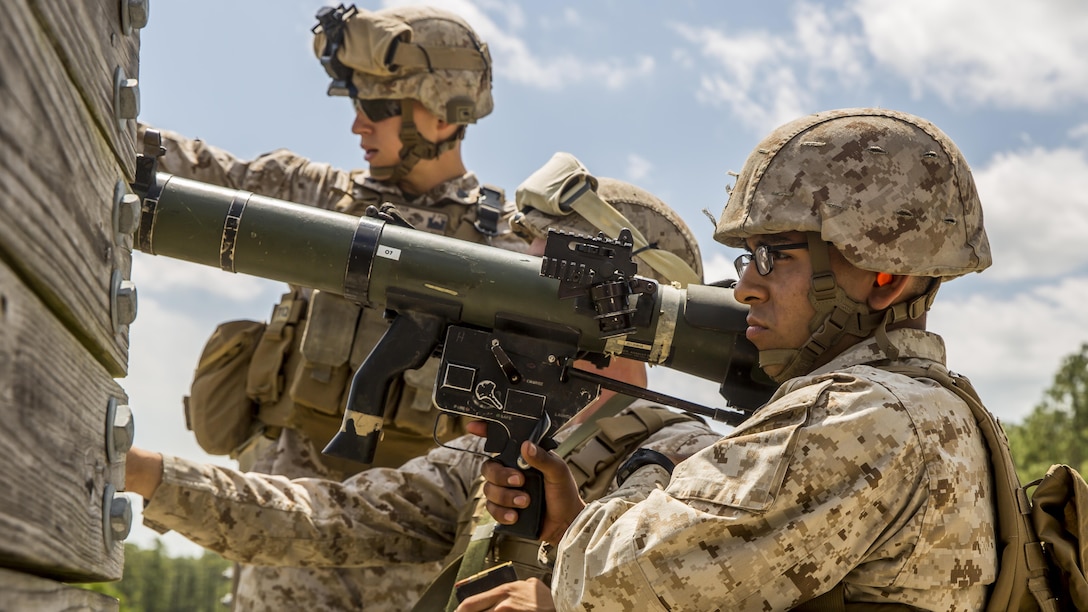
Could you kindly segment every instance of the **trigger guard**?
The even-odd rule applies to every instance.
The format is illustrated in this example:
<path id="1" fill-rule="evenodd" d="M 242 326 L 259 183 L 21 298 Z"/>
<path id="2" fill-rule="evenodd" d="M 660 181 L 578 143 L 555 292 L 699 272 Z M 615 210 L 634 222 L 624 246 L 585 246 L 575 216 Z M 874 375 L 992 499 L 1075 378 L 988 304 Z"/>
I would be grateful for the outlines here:
<path id="1" fill-rule="evenodd" d="M 484 447 L 484 451 L 490 453 L 499 453 L 503 451 L 510 442 L 510 436 L 505 426 L 498 422 L 494 421 L 486 421 L 487 433 Z"/>

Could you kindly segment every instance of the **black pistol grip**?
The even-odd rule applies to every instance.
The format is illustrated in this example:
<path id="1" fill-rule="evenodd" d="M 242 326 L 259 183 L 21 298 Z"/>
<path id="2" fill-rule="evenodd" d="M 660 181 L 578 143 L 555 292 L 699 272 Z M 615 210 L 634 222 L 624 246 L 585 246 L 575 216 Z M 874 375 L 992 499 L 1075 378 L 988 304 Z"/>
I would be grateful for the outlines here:
<path id="1" fill-rule="evenodd" d="M 532 540 L 538 539 L 542 530 L 546 507 L 545 503 L 543 474 L 535 468 L 522 469 L 525 479 L 525 485 L 520 488 L 528 494 L 530 502 L 529 506 L 518 511 L 518 521 L 511 525 L 498 524 L 496 530 L 503 533 Z"/>
<path id="2" fill-rule="evenodd" d="M 381 431 L 381 423 L 387 392 L 394 379 L 402 375 L 405 370 L 421 367 L 434 350 L 445 327 L 446 317 L 426 313 L 406 311 L 397 314 L 390 326 L 352 377 L 348 395 L 347 407 L 341 429 L 323 450 L 323 454 L 366 464 L 373 462 Z"/>

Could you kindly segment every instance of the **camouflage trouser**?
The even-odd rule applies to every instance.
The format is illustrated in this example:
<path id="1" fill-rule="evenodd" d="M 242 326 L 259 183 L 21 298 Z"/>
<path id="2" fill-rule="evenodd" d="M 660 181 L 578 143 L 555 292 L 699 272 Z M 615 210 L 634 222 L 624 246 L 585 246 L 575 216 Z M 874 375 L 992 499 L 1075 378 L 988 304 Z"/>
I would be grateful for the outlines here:
<path id="1" fill-rule="evenodd" d="M 319 569 L 236 565 L 236 586 L 233 609 L 237 611 L 296 610 L 340 612 L 346 610 L 354 610 L 399 612 L 410 610 L 431 581 L 443 569 L 440 562 L 426 564 L 392 564 L 381 567 L 353 568 L 327 568 Z M 253 466 L 252 471 L 284 475 L 290 478 L 311 477 L 327 478 L 333 476 L 313 459 L 318 452 L 305 436 L 292 430 L 284 430 L 277 443 L 267 450 Z"/>

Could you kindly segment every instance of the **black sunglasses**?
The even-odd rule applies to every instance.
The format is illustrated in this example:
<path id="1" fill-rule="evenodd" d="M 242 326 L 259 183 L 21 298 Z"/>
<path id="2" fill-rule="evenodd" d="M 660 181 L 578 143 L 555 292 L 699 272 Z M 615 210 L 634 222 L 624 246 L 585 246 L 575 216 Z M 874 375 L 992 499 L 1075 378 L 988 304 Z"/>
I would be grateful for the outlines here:
<path id="1" fill-rule="evenodd" d="M 393 99 L 366 99 L 352 98 L 353 104 L 357 112 L 362 112 L 371 121 L 376 123 L 395 116 L 400 116 L 402 113 L 401 100 Z"/>

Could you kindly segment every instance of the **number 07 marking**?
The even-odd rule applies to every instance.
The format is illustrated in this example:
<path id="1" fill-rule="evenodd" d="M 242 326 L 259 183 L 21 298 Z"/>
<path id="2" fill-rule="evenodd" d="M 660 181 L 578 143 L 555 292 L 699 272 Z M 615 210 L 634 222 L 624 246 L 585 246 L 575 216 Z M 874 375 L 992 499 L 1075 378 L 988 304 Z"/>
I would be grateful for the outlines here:
<path id="1" fill-rule="evenodd" d="M 382 245 L 377 246 L 377 256 L 397 261 L 400 258 L 401 250 L 399 249 Z"/>

